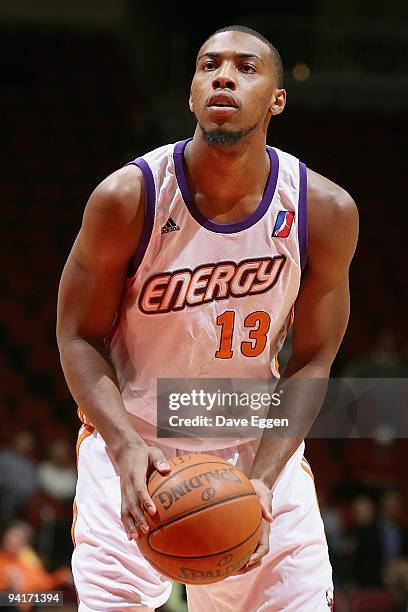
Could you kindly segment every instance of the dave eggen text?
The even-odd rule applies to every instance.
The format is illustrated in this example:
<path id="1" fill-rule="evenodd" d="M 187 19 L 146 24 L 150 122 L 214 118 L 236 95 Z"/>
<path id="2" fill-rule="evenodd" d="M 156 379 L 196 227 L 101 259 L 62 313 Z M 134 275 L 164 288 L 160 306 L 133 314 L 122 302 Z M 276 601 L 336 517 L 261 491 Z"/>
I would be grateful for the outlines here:
<path id="1" fill-rule="evenodd" d="M 258 415 L 252 415 L 251 418 L 236 417 L 236 418 L 219 415 L 212 417 L 198 415 L 190 418 L 180 417 L 177 415 L 171 415 L 169 419 L 169 426 L 178 428 L 183 427 L 236 427 L 240 428 L 245 427 L 250 427 L 262 429 L 271 429 L 275 427 L 289 427 L 289 422 L 287 418 L 263 418 Z"/>

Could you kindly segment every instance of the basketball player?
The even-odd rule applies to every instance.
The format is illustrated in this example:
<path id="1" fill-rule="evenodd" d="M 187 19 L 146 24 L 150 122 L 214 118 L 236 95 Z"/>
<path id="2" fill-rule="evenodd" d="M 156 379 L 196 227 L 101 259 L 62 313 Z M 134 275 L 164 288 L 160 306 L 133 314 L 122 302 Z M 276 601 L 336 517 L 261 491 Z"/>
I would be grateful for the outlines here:
<path id="1" fill-rule="evenodd" d="M 310 467 L 303 456 L 304 444 L 300 438 L 264 438 L 240 444 L 240 440 L 156 440 L 156 378 L 270 378 L 278 375 L 276 358 L 293 318 L 293 348 L 284 377 L 326 378 L 345 331 L 349 313 L 348 268 L 356 246 L 357 214 L 354 202 L 343 189 L 309 169 L 290 154 L 265 146 L 269 120 L 284 110 L 286 93 L 282 86 L 282 65 L 278 52 L 263 36 L 242 26 L 233 26 L 217 31 L 200 48 L 188 103 L 198 122 L 192 139 L 158 148 L 109 176 L 94 190 L 87 204 L 82 225 L 61 277 L 57 331 L 63 369 L 83 421 L 78 443 L 78 484 L 75 504 L 73 569 L 81 611 L 153 610 L 167 601 L 172 584 L 153 569 L 141 555 L 135 541 L 148 530 L 144 511 L 153 515 L 156 511 L 145 484 L 153 468 L 168 473 L 168 459 L 187 451 L 207 451 L 234 462 L 250 476 L 263 505 L 264 524 L 259 546 L 241 572 L 213 585 L 187 587 L 189 609 L 195 612 L 325 611 L 332 606 L 331 568 Z M 293 402 L 293 413 L 302 414 L 302 397 Z"/>

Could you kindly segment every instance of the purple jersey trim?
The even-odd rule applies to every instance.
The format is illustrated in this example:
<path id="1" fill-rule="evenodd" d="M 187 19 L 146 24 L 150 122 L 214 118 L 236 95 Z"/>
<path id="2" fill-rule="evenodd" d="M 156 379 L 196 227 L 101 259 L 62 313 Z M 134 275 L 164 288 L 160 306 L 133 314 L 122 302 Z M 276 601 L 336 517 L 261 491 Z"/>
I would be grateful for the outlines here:
<path id="1" fill-rule="evenodd" d="M 189 211 L 196 221 L 208 230 L 218 233 L 227 233 L 227 234 L 239 232 L 250 227 L 260 220 L 266 213 L 273 198 L 276 187 L 279 169 L 279 158 L 274 148 L 266 147 L 270 158 L 270 170 L 264 193 L 261 201 L 255 211 L 247 217 L 241 220 L 224 224 L 216 223 L 204 216 L 197 207 L 191 196 L 185 174 L 183 160 L 185 147 L 191 138 L 176 143 L 174 149 L 174 160 L 176 177 L 184 201 Z"/>
<path id="2" fill-rule="evenodd" d="M 139 158 L 125 165 L 136 165 L 142 172 L 145 186 L 144 209 L 144 222 L 141 235 L 137 249 L 130 262 L 127 276 L 130 278 L 135 274 L 142 261 L 149 243 L 153 228 L 154 222 L 156 193 L 154 180 L 152 172 L 147 162 L 143 158 Z"/>
<path id="3" fill-rule="evenodd" d="M 307 203 L 307 169 L 305 164 L 299 161 L 299 190 L 298 213 L 298 236 L 301 270 L 303 271 L 305 267 L 307 259 L 308 243 L 308 226 Z"/>

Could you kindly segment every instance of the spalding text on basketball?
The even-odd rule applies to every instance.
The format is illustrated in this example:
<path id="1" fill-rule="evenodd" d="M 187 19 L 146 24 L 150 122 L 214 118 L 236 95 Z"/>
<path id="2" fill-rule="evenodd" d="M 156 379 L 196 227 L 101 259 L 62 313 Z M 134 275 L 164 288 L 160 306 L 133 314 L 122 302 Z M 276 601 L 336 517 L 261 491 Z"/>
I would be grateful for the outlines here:
<path id="1" fill-rule="evenodd" d="M 163 509 L 167 511 L 170 507 L 182 497 L 188 494 L 193 490 L 202 487 L 208 487 L 208 485 L 214 485 L 215 483 L 224 481 L 238 483 L 243 482 L 232 466 L 231 468 L 216 469 L 198 474 L 166 489 L 161 491 L 155 496 L 161 505 Z"/>
<path id="2" fill-rule="evenodd" d="M 243 566 L 249 558 L 250 554 L 235 561 L 230 564 L 216 569 L 201 570 L 185 567 L 179 567 L 179 576 L 181 581 L 186 580 L 192 582 L 196 581 L 200 582 L 204 580 L 218 578 L 229 575 Z"/>

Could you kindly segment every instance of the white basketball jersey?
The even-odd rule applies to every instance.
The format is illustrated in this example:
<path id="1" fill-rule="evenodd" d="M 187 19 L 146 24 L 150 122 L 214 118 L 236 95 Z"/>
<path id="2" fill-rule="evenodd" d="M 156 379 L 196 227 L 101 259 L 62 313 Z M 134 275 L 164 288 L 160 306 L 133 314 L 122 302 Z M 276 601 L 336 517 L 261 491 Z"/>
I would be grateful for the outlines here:
<path id="1" fill-rule="evenodd" d="M 185 174 L 183 155 L 188 140 L 159 148 L 132 162 L 142 170 L 145 184 L 145 220 L 139 247 L 132 261 L 121 305 L 108 341 L 112 361 L 116 370 L 126 409 L 141 420 L 154 425 L 156 421 L 156 383 L 158 378 L 269 378 L 279 376 L 276 358 L 292 321 L 294 303 L 298 294 L 302 267 L 305 261 L 307 247 L 306 166 L 293 156 L 274 148 L 266 147 L 271 161 L 269 176 L 262 199 L 255 211 L 245 219 L 227 224 L 219 224 L 203 216 L 191 197 Z"/>

